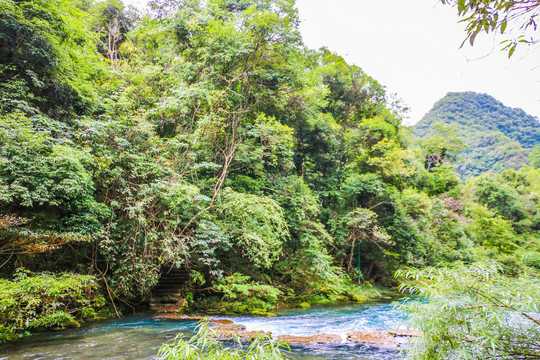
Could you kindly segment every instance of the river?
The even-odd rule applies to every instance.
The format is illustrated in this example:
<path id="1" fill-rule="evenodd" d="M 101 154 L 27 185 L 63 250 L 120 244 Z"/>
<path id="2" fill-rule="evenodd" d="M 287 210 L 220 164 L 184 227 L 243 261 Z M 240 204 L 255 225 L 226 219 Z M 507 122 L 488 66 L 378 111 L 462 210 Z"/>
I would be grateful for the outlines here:
<path id="1" fill-rule="evenodd" d="M 45 360 L 94 359 L 155 359 L 158 350 L 163 343 L 170 342 L 179 334 L 190 336 L 197 323 L 192 321 L 156 320 L 146 314 L 138 314 L 118 319 L 88 324 L 76 329 L 42 333 L 25 338 L 15 343 L 0 346 L 0 360 L 34 360 L 41 359 Z M 315 307 L 308 309 L 280 311 L 277 317 L 269 318 L 240 316 L 228 318 L 246 326 L 248 330 L 261 330 L 272 331 L 273 335 L 293 335 L 300 336 L 327 333 L 345 336 L 348 331 L 382 331 L 404 327 L 405 319 L 395 310 L 390 302 L 375 302 L 362 304 L 352 304 L 328 307 Z M 328 359 L 343 360 L 393 360 L 402 359 L 402 355 L 393 347 L 340 344 L 342 345 L 306 347 L 294 347 L 284 355 L 289 359 L 316 360 Z"/>

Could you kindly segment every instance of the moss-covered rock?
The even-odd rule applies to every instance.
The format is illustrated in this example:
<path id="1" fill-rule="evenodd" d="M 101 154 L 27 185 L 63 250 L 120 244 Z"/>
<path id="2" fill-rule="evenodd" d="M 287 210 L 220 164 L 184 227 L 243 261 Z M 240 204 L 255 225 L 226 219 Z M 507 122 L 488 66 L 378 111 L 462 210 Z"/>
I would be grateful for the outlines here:
<path id="1" fill-rule="evenodd" d="M 337 295 L 331 295 L 328 297 L 331 302 L 334 303 L 347 302 L 350 300 L 349 297 L 343 294 L 339 294 Z"/>
<path id="2" fill-rule="evenodd" d="M 362 303 L 368 301 L 368 298 L 364 296 L 356 294 L 350 293 L 348 295 L 348 299 L 355 302 L 360 303 Z"/>
<path id="3" fill-rule="evenodd" d="M 64 328 L 77 328 L 81 326 L 81 325 L 78 321 L 74 320 L 66 320 L 62 325 L 61 329 Z"/>
<path id="4" fill-rule="evenodd" d="M 312 305 L 328 305 L 333 303 L 336 301 L 333 301 L 326 296 L 321 294 L 317 295 L 314 295 L 308 296 L 305 298 L 307 302 L 311 304 Z"/>
<path id="5" fill-rule="evenodd" d="M 249 314 L 251 315 L 258 316 L 273 317 L 277 316 L 275 314 L 263 309 L 250 309 Z"/>
<path id="6" fill-rule="evenodd" d="M 103 320 L 111 318 L 116 317 L 116 312 L 112 305 L 108 305 L 96 312 L 96 316 L 95 319 L 98 320 Z M 122 315 L 120 311 L 119 310 L 119 315 Z"/>

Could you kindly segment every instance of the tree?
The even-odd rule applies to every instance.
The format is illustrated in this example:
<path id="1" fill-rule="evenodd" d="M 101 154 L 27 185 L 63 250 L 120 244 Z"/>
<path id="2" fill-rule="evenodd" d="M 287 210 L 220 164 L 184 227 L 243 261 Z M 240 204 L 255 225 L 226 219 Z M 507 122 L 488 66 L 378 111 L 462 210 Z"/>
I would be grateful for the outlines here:
<path id="1" fill-rule="evenodd" d="M 457 133 L 458 131 L 454 125 L 446 124 L 442 122 L 438 122 L 433 125 L 430 135 L 423 138 L 418 142 L 425 156 L 425 166 L 428 171 L 433 170 L 434 167 L 439 166 L 447 162 L 454 162 L 457 154 L 465 148 L 462 138 Z"/>
<path id="2" fill-rule="evenodd" d="M 238 193 L 225 188 L 224 193 L 224 202 L 221 207 L 226 219 L 228 231 L 237 243 L 237 246 L 241 248 L 244 256 L 250 260 L 257 267 L 270 267 L 280 254 L 281 248 L 281 242 L 289 236 L 287 225 L 283 218 L 283 211 L 277 202 L 267 197 Z"/>
<path id="3" fill-rule="evenodd" d="M 382 249 L 382 246 L 388 246 L 392 244 L 390 237 L 383 228 L 380 227 L 377 222 L 377 214 L 368 209 L 358 208 L 346 215 L 350 220 L 346 223 L 350 233 L 347 241 L 351 243 L 351 251 L 347 267 L 349 272 L 352 272 L 353 268 L 353 258 L 355 250 L 355 245 L 357 242 L 370 241 L 377 246 Z"/>
<path id="4" fill-rule="evenodd" d="M 506 34 L 510 33 L 512 27 L 517 27 L 522 34 L 514 38 L 504 40 L 502 43 L 504 45 L 503 50 L 508 51 L 509 58 L 513 54 L 518 44 L 522 43 L 533 44 L 537 42 L 533 37 L 527 38 L 524 34 L 530 29 L 537 30 L 537 19 L 540 14 L 540 1 L 536 0 L 519 0 L 515 1 L 507 0 L 440 0 L 444 4 L 451 4 L 457 7 L 459 15 L 466 24 L 467 36 L 464 43 L 468 40 L 472 46 L 478 34 L 483 32 L 488 33 L 500 32 L 502 34 Z M 511 27 L 507 28 L 510 23 Z"/>
<path id="5" fill-rule="evenodd" d="M 115 66 L 120 59 L 119 47 L 126 39 L 126 35 L 135 24 L 137 17 L 136 11 L 133 7 L 125 8 L 124 5 L 116 0 L 109 0 L 105 2 L 100 2 L 95 5 L 94 11 L 95 15 L 93 27 L 98 34 L 100 39 L 99 50 Z"/>

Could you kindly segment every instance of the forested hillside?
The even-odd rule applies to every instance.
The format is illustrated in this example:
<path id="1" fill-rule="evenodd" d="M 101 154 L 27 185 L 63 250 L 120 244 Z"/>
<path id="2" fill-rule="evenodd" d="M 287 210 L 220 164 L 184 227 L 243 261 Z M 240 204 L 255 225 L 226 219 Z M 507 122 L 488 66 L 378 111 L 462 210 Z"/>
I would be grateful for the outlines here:
<path id="1" fill-rule="evenodd" d="M 507 107 L 489 95 L 469 92 L 450 93 L 436 103 L 432 109 L 415 126 L 415 133 L 421 137 L 429 135 L 434 129 L 434 124 L 441 123 L 454 125 L 456 135 L 462 137 L 466 146 L 460 154 L 457 163 L 458 172 L 465 178 L 476 176 L 490 170 L 498 172 L 511 168 L 517 169 L 522 166 L 529 163 L 529 156 L 532 149 L 536 146 L 540 146 L 540 124 L 537 118 L 527 114 L 522 110 Z"/>
<path id="2" fill-rule="evenodd" d="M 186 268 L 191 276 L 189 293 L 183 294 L 192 307 L 215 301 L 231 312 L 246 312 L 241 302 L 261 311 L 271 310 L 278 303 L 298 298 L 310 301 L 354 298 L 353 281 L 393 284 L 392 273 L 401 266 L 421 267 L 459 260 L 466 262 L 488 258 L 503 261 L 512 273 L 529 266 L 540 268 L 538 190 L 539 169 L 531 167 L 482 177 L 464 187 L 450 162 L 459 148 L 432 135 L 418 149 L 382 85 L 357 66 L 346 63 L 342 57 L 327 50 L 310 50 L 302 44 L 294 0 L 238 0 L 182 1 L 176 8 L 155 0 L 152 14 L 143 16 L 115 1 L 62 0 L 0 1 L 0 229 L 1 317 L 4 340 L 33 327 L 54 327 L 75 319 L 92 319 L 106 303 L 126 308 L 146 302 L 165 268 Z M 538 141 L 538 123 L 520 112 L 503 110 L 504 116 L 488 125 L 529 149 Z M 472 109 L 465 118 L 455 117 L 464 128 L 476 119 Z M 496 114 L 501 106 L 487 101 L 482 107 L 492 106 Z M 424 129 L 436 120 L 423 119 Z M 58 316 L 58 303 L 67 304 Z"/>

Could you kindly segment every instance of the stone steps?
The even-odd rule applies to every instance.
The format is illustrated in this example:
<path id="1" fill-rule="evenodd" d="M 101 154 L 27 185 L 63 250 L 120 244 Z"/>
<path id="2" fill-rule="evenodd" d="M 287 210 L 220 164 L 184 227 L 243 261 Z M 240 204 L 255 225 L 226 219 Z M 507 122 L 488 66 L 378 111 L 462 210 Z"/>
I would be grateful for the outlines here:
<path id="1" fill-rule="evenodd" d="M 185 269 L 166 269 L 163 273 L 156 287 L 153 289 L 150 301 L 150 309 L 155 312 L 160 313 L 165 313 L 173 311 L 179 307 L 185 305 L 185 300 L 180 296 L 190 278 L 188 271 Z"/>

